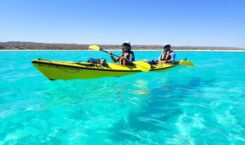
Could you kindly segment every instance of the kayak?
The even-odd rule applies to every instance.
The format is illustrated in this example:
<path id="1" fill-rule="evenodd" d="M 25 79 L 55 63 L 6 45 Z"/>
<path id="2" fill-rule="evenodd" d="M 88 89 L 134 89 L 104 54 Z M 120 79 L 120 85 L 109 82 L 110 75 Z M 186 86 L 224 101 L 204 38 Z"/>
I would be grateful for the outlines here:
<path id="1" fill-rule="evenodd" d="M 142 71 L 133 66 L 129 67 L 130 66 L 124 66 L 114 63 L 108 63 L 108 65 L 96 64 L 89 63 L 83 62 L 76 62 L 60 61 L 52 60 L 36 59 L 32 61 L 32 63 L 37 70 L 38 70 L 46 77 L 50 80 L 61 80 L 82 79 L 90 79 L 106 77 L 115 77 L 129 75 L 138 73 Z M 174 67 L 178 65 L 179 64 L 164 63 L 156 65 L 153 65 L 150 71 L 159 71 Z"/>
<path id="2" fill-rule="evenodd" d="M 36 69 L 40 71 L 44 76 L 50 80 L 62 80 L 83 79 L 90 79 L 106 77 L 116 77 L 134 74 L 138 73 L 142 71 L 133 66 L 129 67 L 130 66 L 123 66 L 118 64 L 112 63 L 108 63 L 109 65 L 94 64 L 90 63 L 82 62 L 76 62 L 60 61 L 52 60 L 36 59 L 32 61 L 32 63 Z M 179 64 L 164 63 L 156 65 L 153 65 L 150 71 L 161 71 L 178 65 Z"/>

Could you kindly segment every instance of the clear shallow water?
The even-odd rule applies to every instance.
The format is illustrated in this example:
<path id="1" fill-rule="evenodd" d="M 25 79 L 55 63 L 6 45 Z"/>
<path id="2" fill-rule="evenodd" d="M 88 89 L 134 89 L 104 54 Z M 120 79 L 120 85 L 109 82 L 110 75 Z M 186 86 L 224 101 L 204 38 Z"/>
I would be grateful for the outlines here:
<path id="1" fill-rule="evenodd" d="M 37 58 L 78 61 L 87 59 L 94 56 L 108 57 L 102 53 L 98 52 L 84 51 L 73 51 L 69 52 L 55 51 L 31 51 L 29 52 L 0 52 L 0 144 L 62 144 L 66 145 L 83 144 L 145 144 L 149 145 L 166 144 L 173 145 L 206 144 L 210 145 L 217 144 L 245 144 L 245 61 L 245 53 L 219 52 L 177 52 L 177 58 L 188 58 L 196 63 L 196 67 L 178 67 L 158 73 L 142 73 L 125 77 L 97 79 L 93 80 L 49 81 L 38 72 L 31 64 L 31 60 Z M 137 59 L 146 58 L 157 58 L 160 52 L 136 52 Z"/>

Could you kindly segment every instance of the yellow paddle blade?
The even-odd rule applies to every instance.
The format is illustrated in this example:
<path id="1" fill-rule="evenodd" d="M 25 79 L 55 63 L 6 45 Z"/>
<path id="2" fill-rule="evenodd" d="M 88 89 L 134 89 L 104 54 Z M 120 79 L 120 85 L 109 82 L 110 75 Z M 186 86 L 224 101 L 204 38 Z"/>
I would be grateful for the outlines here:
<path id="1" fill-rule="evenodd" d="M 136 68 L 144 72 L 147 72 L 151 70 L 151 65 L 148 63 L 144 61 L 134 61 L 133 64 L 135 64 Z"/>
<path id="2" fill-rule="evenodd" d="M 185 60 L 181 60 L 180 59 L 179 64 L 189 66 L 194 66 L 194 64 L 190 61 Z"/>
<path id="3" fill-rule="evenodd" d="M 118 64 L 114 63 L 108 63 L 108 65 L 111 69 L 116 70 L 131 70 L 131 68 L 129 68 L 129 67 Z"/>
<path id="4" fill-rule="evenodd" d="M 91 45 L 87 48 L 94 50 L 100 50 L 101 49 L 100 46 L 96 45 Z"/>

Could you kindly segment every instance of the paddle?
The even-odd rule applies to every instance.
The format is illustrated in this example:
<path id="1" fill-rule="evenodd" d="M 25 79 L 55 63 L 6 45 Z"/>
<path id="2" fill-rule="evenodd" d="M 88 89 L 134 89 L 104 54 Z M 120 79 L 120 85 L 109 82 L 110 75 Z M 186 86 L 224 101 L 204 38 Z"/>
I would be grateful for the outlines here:
<path id="1" fill-rule="evenodd" d="M 140 70 L 140 71 L 147 72 L 151 70 L 151 65 L 148 63 L 144 61 L 135 61 L 131 62 L 136 66 L 136 68 Z M 90 44 L 89 49 L 102 51 L 103 52 L 104 52 L 109 54 L 111 53 L 101 48 L 99 47 L 101 46 L 95 45 L 91 45 Z M 112 55 L 116 57 L 120 57 L 120 56 L 113 54 L 110 55 Z"/>
<path id="2" fill-rule="evenodd" d="M 190 61 L 185 60 L 181 60 L 180 59 L 179 64 L 189 66 L 194 66 L 194 64 Z"/>

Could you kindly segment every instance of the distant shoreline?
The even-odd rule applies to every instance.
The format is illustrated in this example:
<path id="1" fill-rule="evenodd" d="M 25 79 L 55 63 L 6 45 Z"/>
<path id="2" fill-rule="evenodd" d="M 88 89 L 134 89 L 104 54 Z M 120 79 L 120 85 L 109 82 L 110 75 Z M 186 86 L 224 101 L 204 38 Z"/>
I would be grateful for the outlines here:
<path id="1" fill-rule="evenodd" d="M 239 50 L 241 49 L 237 50 L 206 50 L 198 49 L 200 50 L 194 49 L 193 50 L 189 49 L 183 50 L 185 49 L 181 50 L 175 50 L 173 51 L 182 52 L 245 52 L 245 50 Z M 54 49 L 56 50 L 52 49 L 49 50 L 45 49 L 36 50 L 30 49 L 2 49 L 1 51 L 0 49 L 0 53 L 2 50 L 2 52 L 7 51 L 95 51 L 93 50 L 70 50 L 60 49 L 61 50 Z M 159 51 L 163 51 L 160 49 L 156 49 L 158 50 L 154 49 L 155 50 L 151 49 L 137 49 L 133 51 L 154 51 L 158 52 Z M 120 49 L 108 49 L 108 51 L 120 51 Z"/>
<path id="2" fill-rule="evenodd" d="M 0 51 L 5 51 L 3 50 L 10 51 L 10 50 L 17 51 L 63 51 L 84 51 L 82 50 L 89 51 L 87 47 L 91 44 L 73 44 L 53 43 L 45 43 L 29 42 L 12 41 L 8 42 L 0 42 Z M 223 51 L 227 52 L 231 51 L 234 52 L 244 52 L 245 48 L 229 47 L 224 47 L 204 46 L 172 46 L 173 50 L 176 51 L 216 51 L 220 52 Z M 163 46 L 161 45 L 134 45 L 133 44 L 132 49 L 138 51 L 161 51 Z M 105 44 L 100 44 L 100 47 L 111 51 L 116 50 L 121 50 L 121 45 Z"/>

